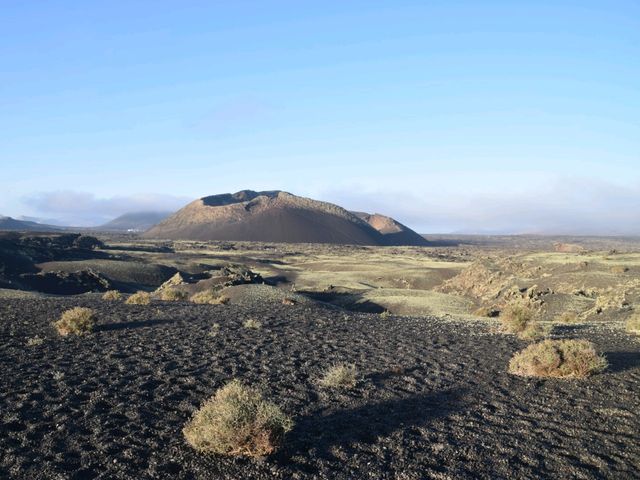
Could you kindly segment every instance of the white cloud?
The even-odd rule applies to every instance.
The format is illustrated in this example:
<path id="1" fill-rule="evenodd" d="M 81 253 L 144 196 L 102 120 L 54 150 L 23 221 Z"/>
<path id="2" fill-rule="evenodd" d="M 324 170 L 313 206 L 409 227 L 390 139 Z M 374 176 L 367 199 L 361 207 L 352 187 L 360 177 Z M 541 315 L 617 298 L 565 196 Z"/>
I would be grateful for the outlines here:
<path id="1" fill-rule="evenodd" d="M 102 224 L 120 215 L 130 212 L 153 211 L 176 211 L 193 199 L 186 197 L 180 197 L 164 194 L 140 194 L 125 196 L 116 196 L 105 198 L 100 198 L 90 193 L 66 190 L 64 191 L 42 192 L 23 198 L 23 203 L 32 210 L 31 215 L 39 217 L 56 218 L 58 222 L 76 226 L 94 226 Z"/>
<path id="2" fill-rule="evenodd" d="M 486 233 L 507 234 L 511 233 L 633 235 L 640 235 L 640 184 L 630 185 L 621 185 L 590 179 L 547 178 L 546 181 L 533 181 L 528 185 L 520 183 L 521 188 L 504 191 L 485 185 L 465 192 L 458 189 L 454 192 L 441 187 L 431 190 L 427 184 L 424 189 L 408 188 L 404 191 L 370 190 L 359 188 L 326 190 L 322 195 L 323 199 L 338 203 L 346 208 L 386 214 L 395 218 L 422 233 Z"/>

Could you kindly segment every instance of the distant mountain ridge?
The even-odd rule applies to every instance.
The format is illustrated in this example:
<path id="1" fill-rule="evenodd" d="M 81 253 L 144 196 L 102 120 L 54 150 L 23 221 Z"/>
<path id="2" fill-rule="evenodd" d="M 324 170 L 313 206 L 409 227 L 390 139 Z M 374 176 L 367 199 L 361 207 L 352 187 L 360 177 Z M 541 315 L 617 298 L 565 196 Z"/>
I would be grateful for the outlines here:
<path id="1" fill-rule="evenodd" d="M 0 216 L 0 230 L 30 231 L 61 231 L 63 228 L 31 221 L 19 220 L 6 216 Z"/>
<path id="2" fill-rule="evenodd" d="M 228 193 L 204 197 L 189 204 L 143 234 L 147 238 L 202 240 L 227 240 L 302 243 L 321 243 L 375 245 L 386 245 L 395 244 L 393 238 L 379 231 L 358 215 L 336 205 L 290 194 L 283 191 L 260 191 L 244 190 L 232 194 Z M 396 222 L 399 228 L 413 233 L 420 238 L 418 234 Z M 411 245 L 420 244 L 414 238 Z M 422 239 L 424 245 L 429 243 Z"/>
<path id="3" fill-rule="evenodd" d="M 154 226 L 170 216 L 174 212 L 164 211 L 142 211 L 140 212 L 132 212 L 126 213 L 98 227 L 95 227 L 96 230 L 112 231 L 125 232 L 123 231 L 138 232 L 143 232 Z"/>

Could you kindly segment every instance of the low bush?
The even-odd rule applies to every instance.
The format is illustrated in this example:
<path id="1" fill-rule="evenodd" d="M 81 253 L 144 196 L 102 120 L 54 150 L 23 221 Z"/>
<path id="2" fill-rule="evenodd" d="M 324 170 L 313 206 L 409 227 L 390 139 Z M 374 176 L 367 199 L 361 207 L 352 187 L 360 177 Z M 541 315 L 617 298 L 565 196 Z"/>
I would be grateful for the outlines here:
<path id="1" fill-rule="evenodd" d="M 509 372 L 515 375 L 530 377 L 581 378 L 603 371 L 608 365 L 607 360 L 602 356 L 598 354 L 593 344 L 586 340 L 565 340 L 546 340 L 529 346 L 512 357 L 509 364 Z"/>
<path id="2" fill-rule="evenodd" d="M 164 301 L 182 301 L 187 299 L 188 295 L 186 292 L 172 288 L 166 288 L 160 291 L 160 299 Z"/>
<path id="3" fill-rule="evenodd" d="M 262 394 L 256 389 L 242 385 L 239 381 L 234 380 L 220 389 L 199 409 L 183 429 L 183 433 L 187 442 L 198 451 L 206 453 L 241 456 L 263 456 L 273 453 L 281 444 L 285 435 L 293 426 L 293 421 L 274 404 L 263 399 Z"/>
<path id="4" fill-rule="evenodd" d="M 247 319 L 243 324 L 244 327 L 248 329 L 259 329 L 262 327 L 262 323 L 260 321 L 253 319 Z"/>
<path id="5" fill-rule="evenodd" d="M 59 320 L 53 323 L 54 325 L 60 335 L 65 336 L 70 334 L 81 335 L 89 333 L 93 330 L 95 323 L 95 313 L 92 309 L 83 307 L 75 307 L 64 312 Z"/>
<path id="6" fill-rule="evenodd" d="M 329 388 L 340 388 L 345 389 L 354 387 L 357 382 L 357 370 L 355 364 L 349 364 L 344 363 L 338 364 L 332 366 L 325 371 L 319 382 L 321 386 Z"/>
<path id="7" fill-rule="evenodd" d="M 149 305 L 151 302 L 151 296 L 148 292 L 140 291 L 133 294 L 126 300 L 125 304 L 136 305 Z"/>
<path id="8" fill-rule="evenodd" d="M 116 290 L 111 290 L 107 291 L 103 294 L 102 299 L 106 301 L 116 301 L 121 300 L 122 296 L 120 292 Z"/>
<path id="9" fill-rule="evenodd" d="M 640 335 L 640 314 L 635 314 L 628 319 L 626 323 L 626 330 L 630 333 Z"/>
<path id="10" fill-rule="evenodd" d="M 574 324 L 579 322 L 579 318 L 576 312 L 565 312 L 561 314 L 554 318 L 553 322 L 555 323 L 566 324 Z"/>
<path id="11" fill-rule="evenodd" d="M 507 304 L 501 312 L 499 317 L 504 330 L 509 333 L 518 334 L 525 330 L 528 324 L 534 321 L 534 317 L 535 313 L 531 307 L 521 302 Z"/>
<path id="12" fill-rule="evenodd" d="M 191 295 L 190 301 L 197 304 L 209 304 L 213 305 L 218 304 L 226 304 L 230 301 L 227 297 L 220 295 L 215 291 L 211 290 L 195 293 L 192 297 Z"/>

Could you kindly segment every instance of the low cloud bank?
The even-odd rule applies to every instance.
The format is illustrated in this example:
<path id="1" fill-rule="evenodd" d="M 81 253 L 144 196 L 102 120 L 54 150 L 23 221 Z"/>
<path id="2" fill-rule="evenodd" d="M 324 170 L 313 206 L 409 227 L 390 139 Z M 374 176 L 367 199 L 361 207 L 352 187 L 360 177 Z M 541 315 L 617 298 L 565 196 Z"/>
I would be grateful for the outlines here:
<path id="1" fill-rule="evenodd" d="M 421 233 L 549 234 L 604 235 L 640 235 L 640 185 L 620 185 L 594 180 L 561 179 L 543 184 L 525 185 L 521 191 L 471 191 L 439 192 L 430 191 L 428 183 L 422 192 L 416 189 L 405 191 L 367 191 L 361 188 L 324 191 L 322 197 L 352 210 L 362 210 L 390 215 Z"/>
<path id="2" fill-rule="evenodd" d="M 192 200 L 191 198 L 160 194 L 142 194 L 101 198 L 90 193 L 73 191 L 57 191 L 53 192 L 43 192 L 23 198 L 23 203 L 32 210 L 32 216 L 36 217 L 55 218 L 58 223 L 76 226 L 97 226 L 105 223 L 125 213 L 149 211 L 176 211 Z"/>

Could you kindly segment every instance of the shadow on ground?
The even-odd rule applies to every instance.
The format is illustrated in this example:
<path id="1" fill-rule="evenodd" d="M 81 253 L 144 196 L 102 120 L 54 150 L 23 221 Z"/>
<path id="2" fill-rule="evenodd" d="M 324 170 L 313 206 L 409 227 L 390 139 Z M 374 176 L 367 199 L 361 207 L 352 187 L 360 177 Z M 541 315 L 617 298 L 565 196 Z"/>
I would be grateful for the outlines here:
<path id="1" fill-rule="evenodd" d="M 609 363 L 608 371 L 616 373 L 634 369 L 640 367 L 640 351 L 624 352 L 626 351 L 618 351 L 614 352 L 608 352 L 604 354 Z"/>
<path id="2" fill-rule="evenodd" d="M 414 396 L 365 405 L 351 409 L 335 411 L 327 414 L 318 413 L 295 419 L 295 426 L 288 436 L 290 441 L 276 458 L 282 465 L 294 466 L 309 474 L 316 467 L 306 464 L 296 463 L 295 458 L 312 456 L 336 461 L 335 451 L 352 448 L 357 444 L 373 444 L 381 437 L 388 436 L 397 430 L 423 426 L 436 418 L 445 417 L 462 408 L 462 396 L 466 393 L 462 388 Z"/>

